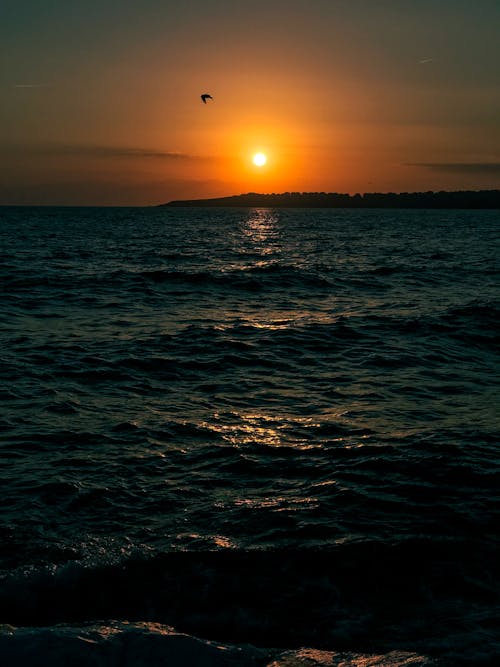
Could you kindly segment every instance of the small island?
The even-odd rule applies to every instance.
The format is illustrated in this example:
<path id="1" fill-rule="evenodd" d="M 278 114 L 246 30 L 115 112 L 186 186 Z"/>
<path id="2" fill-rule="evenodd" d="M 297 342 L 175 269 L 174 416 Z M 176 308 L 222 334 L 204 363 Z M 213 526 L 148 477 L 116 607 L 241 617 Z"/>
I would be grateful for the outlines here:
<path id="1" fill-rule="evenodd" d="M 279 194 L 261 194 L 252 192 L 244 194 L 207 199 L 177 200 L 159 205 L 171 207 L 232 207 L 287 208 L 383 208 L 406 209 L 500 209 L 500 190 L 482 190 L 478 191 L 435 191 L 420 192 L 347 194 L 319 192 L 287 192 Z"/>

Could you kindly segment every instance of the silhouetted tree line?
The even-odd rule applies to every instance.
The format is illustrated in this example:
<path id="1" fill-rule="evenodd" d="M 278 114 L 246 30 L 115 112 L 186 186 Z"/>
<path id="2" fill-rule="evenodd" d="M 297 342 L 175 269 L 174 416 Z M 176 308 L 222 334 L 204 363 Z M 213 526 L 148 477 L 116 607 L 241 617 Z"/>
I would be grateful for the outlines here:
<path id="1" fill-rule="evenodd" d="M 218 198 L 172 201 L 162 206 L 183 207 L 285 207 L 350 208 L 410 208 L 425 209 L 429 208 L 440 209 L 500 209 L 500 190 L 483 190 L 481 191 L 440 191 L 390 193 L 369 193 L 352 195 L 339 193 L 313 192 L 291 192 L 266 194 L 250 193 Z"/>

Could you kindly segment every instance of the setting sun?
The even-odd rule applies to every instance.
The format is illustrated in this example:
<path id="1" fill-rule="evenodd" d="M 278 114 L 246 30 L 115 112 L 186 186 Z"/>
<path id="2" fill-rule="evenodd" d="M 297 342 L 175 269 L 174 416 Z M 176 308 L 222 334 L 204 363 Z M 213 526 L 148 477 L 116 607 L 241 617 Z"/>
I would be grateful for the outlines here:
<path id="1" fill-rule="evenodd" d="M 260 167 L 265 165 L 267 161 L 267 158 L 265 154 L 261 153 L 258 153 L 253 156 L 253 162 L 256 166 Z"/>

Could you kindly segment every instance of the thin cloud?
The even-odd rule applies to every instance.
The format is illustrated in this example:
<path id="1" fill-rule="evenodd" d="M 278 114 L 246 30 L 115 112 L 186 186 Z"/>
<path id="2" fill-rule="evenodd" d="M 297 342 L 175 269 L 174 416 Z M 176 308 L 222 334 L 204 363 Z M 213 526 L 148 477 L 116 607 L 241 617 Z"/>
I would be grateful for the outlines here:
<path id="1" fill-rule="evenodd" d="M 419 64 L 428 64 L 434 61 L 434 59 L 432 58 L 425 58 L 420 60 L 419 59 Z"/>
<path id="2" fill-rule="evenodd" d="M 100 158 L 125 159 L 127 158 L 142 159 L 185 160 L 200 160 L 208 158 L 193 154 L 186 153 L 178 151 L 165 151 L 156 149 L 120 146 L 76 145 L 59 145 L 41 145 L 21 148 L 21 151 L 37 154 L 60 156 L 76 156 Z"/>
<path id="3" fill-rule="evenodd" d="M 160 151 L 149 148 L 132 148 L 125 146 L 67 146 L 67 152 L 88 155 L 93 155 L 97 157 L 115 157 L 119 158 L 123 157 L 146 158 L 154 158 L 164 160 L 199 160 L 200 156 L 187 153 L 183 153 L 179 151 Z"/>
<path id="4" fill-rule="evenodd" d="M 68 154 L 69 153 L 84 155 L 89 155 L 99 157 L 122 158 L 148 158 L 182 160 L 201 159 L 197 155 L 174 151 L 163 151 L 154 149 L 127 147 L 99 146 L 68 146 L 60 149 L 60 152 Z"/>
<path id="5" fill-rule="evenodd" d="M 405 165 L 407 166 L 424 168 L 430 170 L 449 173 L 474 174 L 500 174 L 500 162 L 482 162 L 480 163 L 409 163 Z"/>
<path id="6" fill-rule="evenodd" d="M 41 88 L 50 87 L 51 84 L 45 83 L 28 83 L 24 84 L 16 84 L 12 87 L 17 88 Z"/>

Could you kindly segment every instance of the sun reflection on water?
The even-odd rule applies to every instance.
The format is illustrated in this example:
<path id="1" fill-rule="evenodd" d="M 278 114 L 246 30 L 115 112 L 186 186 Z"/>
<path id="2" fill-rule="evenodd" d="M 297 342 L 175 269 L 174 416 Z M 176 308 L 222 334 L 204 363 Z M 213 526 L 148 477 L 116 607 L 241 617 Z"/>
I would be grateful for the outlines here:
<path id="1" fill-rule="evenodd" d="M 263 498 L 239 498 L 234 501 L 234 506 L 241 506 L 253 509 L 262 508 L 272 509 L 277 512 L 290 511 L 300 511 L 304 509 L 315 509 L 320 506 L 318 498 L 312 497 L 305 497 L 269 496 Z"/>
<path id="2" fill-rule="evenodd" d="M 257 445 L 275 447 L 292 447 L 299 450 L 307 450 L 322 446 L 318 443 L 311 443 L 307 433 L 307 428 L 313 428 L 319 425 L 313 418 L 305 417 L 285 417 L 271 416 L 260 413 L 236 414 L 237 422 L 232 424 L 220 423 L 218 414 L 214 415 L 216 422 L 203 422 L 202 427 L 219 434 L 226 441 L 237 447 L 242 447 L 248 445 Z M 300 434 L 290 432 L 300 430 Z"/>
<path id="3" fill-rule="evenodd" d="M 275 211 L 267 209 L 254 209 L 250 211 L 249 216 L 244 222 L 242 228 L 243 233 L 246 237 L 250 237 L 251 241 L 264 244 L 267 242 L 272 242 L 272 246 L 269 251 L 276 251 L 276 242 L 279 238 L 277 224 L 279 219 L 278 215 Z"/>

